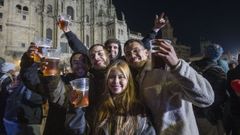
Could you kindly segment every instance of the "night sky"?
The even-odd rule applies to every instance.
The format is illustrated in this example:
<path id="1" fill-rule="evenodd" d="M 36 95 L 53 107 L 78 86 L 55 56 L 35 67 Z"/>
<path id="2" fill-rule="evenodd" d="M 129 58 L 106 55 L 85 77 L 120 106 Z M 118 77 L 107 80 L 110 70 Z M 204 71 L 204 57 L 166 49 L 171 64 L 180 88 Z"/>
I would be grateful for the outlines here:
<path id="1" fill-rule="evenodd" d="M 179 42 L 188 45 L 192 47 L 192 53 L 195 54 L 199 51 L 199 47 L 200 37 L 204 38 L 219 44 L 223 46 L 225 52 L 240 49 L 240 6 L 239 2 L 235 1 L 227 0 L 194 0 L 190 1 L 174 0 L 113 0 L 113 2 L 116 7 L 118 14 L 122 11 L 125 15 L 126 20 L 130 30 L 143 33 L 143 35 L 150 31 L 153 25 L 153 22 L 156 14 L 163 12 L 167 15 L 171 23 L 174 28 L 174 33 L 175 37 L 177 37 Z"/>

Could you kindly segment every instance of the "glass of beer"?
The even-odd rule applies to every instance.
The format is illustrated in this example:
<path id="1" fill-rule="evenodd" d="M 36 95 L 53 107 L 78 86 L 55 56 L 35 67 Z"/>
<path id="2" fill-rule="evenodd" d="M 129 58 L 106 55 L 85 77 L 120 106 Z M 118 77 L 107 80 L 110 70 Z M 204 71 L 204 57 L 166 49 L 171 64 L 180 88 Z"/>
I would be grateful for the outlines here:
<path id="1" fill-rule="evenodd" d="M 38 62 L 37 63 L 41 62 L 41 58 L 43 57 L 43 53 L 47 50 L 45 49 L 48 49 L 52 47 L 52 41 L 48 39 L 39 39 L 34 43 L 36 43 L 37 51 L 34 56 L 34 62 Z"/>
<path id="2" fill-rule="evenodd" d="M 60 15 L 58 15 L 58 19 L 57 20 L 59 24 L 61 29 L 62 29 L 71 24 L 71 16 L 70 15 L 62 14 Z"/>
<path id="3" fill-rule="evenodd" d="M 89 93 L 89 78 L 81 78 L 77 79 L 70 81 L 70 83 L 72 87 L 74 92 L 75 92 L 76 96 L 76 97 L 72 102 L 72 103 L 74 106 L 75 107 L 87 107 L 89 104 L 88 91 Z"/>
<path id="4" fill-rule="evenodd" d="M 159 45 L 157 44 L 155 39 L 152 40 L 150 40 L 150 48 L 151 56 L 150 54 L 151 65 L 151 69 L 157 69 L 155 68 L 160 69 L 164 69 L 162 70 L 166 69 L 166 64 L 162 58 L 156 55 L 158 54 L 155 54 L 159 52 Z M 163 39 L 164 41 L 170 44 L 171 44 L 171 40 L 165 39 Z"/>
<path id="5" fill-rule="evenodd" d="M 43 59 L 42 63 L 43 67 L 44 67 L 42 71 L 44 76 L 55 76 L 59 74 L 59 66 L 60 60 L 59 56 L 60 56 L 59 50 L 55 49 L 49 49 L 51 48 L 47 49 L 45 50 L 47 51 L 43 52 L 44 61 Z"/>

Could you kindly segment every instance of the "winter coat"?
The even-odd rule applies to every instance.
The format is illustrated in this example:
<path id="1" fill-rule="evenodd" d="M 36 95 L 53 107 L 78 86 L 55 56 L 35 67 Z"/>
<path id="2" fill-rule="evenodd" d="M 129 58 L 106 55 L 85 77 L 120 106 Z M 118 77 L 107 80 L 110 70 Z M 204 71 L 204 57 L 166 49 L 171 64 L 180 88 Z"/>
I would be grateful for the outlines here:
<path id="1" fill-rule="evenodd" d="M 12 93 L 8 96 L 5 111 L 4 119 L 15 122 L 19 123 L 30 124 L 40 124 L 42 120 L 42 105 L 44 102 L 45 101 L 43 97 L 40 95 L 30 90 L 21 82 L 19 85 L 11 89 Z"/>
<path id="2" fill-rule="evenodd" d="M 158 135 L 199 135 L 194 115 L 192 105 L 193 104 L 199 107 L 206 107 L 212 104 L 214 100 L 214 95 L 213 91 L 209 82 L 205 79 L 199 74 L 187 63 L 183 60 L 180 60 L 180 63 L 174 69 L 170 70 L 165 70 L 157 69 L 149 70 L 150 63 L 147 62 L 143 70 L 138 76 L 138 82 L 140 90 L 140 94 L 143 99 L 142 99 L 150 110 L 152 114 L 153 120 L 154 125 Z"/>
<path id="3" fill-rule="evenodd" d="M 68 115 L 67 113 L 66 126 L 67 130 L 69 135 L 76 135 L 89 134 L 88 131 L 88 122 L 86 121 L 85 114 L 86 114 L 82 108 L 76 108 L 78 109 L 69 110 Z M 139 115 L 135 117 L 137 117 L 137 121 L 139 125 L 140 126 L 136 129 L 135 130 L 135 134 L 138 135 L 156 135 L 155 130 L 151 124 L 148 118 L 144 116 Z M 105 135 L 109 135 L 108 131 L 108 127 L 107 126 L 103 126 L 101 135 L 102 134 Z"/>

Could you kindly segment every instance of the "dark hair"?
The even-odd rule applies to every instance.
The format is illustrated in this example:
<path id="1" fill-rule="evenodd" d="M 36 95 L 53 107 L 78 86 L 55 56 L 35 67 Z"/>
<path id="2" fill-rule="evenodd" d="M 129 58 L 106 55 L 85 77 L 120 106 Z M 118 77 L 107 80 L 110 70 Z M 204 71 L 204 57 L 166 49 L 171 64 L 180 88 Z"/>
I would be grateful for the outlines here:
<path id="1" fill-rule="evenodd" d="M 116 39 L 108 39 L 104 44 L 104 45 L 107 49 L 107 46 L 113 43 L 117 44 L 118 46 L 118 53 L 116 58 L 118 58 L 122 56 L 122 49 L 120 41 Z"/>
<path id="2" fill-rule="evenodd" d="M 75 55 L 80 54 L 81 54 L 84 59 L 83 59 L 85 63 L 89 65 L 90 67 L 91 65 L 90 60 L 88 56 L 86 54 L 79 52 L 75 52 L 71 55 L 70 60 L 70 65 L 72 68 L 72 60 Z"/>
<path id="3" fill-rule="evenodd" d="M 101 44 L 96 44 L 92 45 L 89 49 L 89 52 L 95 47 L 97 46 L 101 46 L 105 52 L 106 53 L 108 54 L 107 48 L 103 45 Z M 90 54 L 91 53 L 89 53 L 89 54 Z"/>
<path id="4" fill-rule="evenodd" d="M 130 39 L 126 41 L 124 45 L 124 49 L 128 46 L 134 42 L 137 42 L 138 43 L 146 49 L 144 46 L 144 44 L 141 40 L 137 39 Z"/>

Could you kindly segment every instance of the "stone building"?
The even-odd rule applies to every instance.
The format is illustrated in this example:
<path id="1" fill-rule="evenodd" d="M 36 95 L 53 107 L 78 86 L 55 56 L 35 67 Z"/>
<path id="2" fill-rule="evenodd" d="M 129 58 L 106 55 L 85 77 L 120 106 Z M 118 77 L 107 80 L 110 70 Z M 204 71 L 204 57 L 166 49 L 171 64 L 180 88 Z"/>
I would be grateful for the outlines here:
<path id="1" fill-rule="evenodd" d="M 129 35 L 135 35 L 128 32 L 128 28 L 123 13 L 122 16 L 122 20 L 119 20 L 116 15 L 116 11 L 114 5 L 112 4 L 112 0 L 43 0 L 0 0 L 0 56 L 11 59 L 19 59 L 24 51 L 26 51 L 28 47 L 30 42 L 35 41 L 35 39 L 40 37 L 47 38 L 52 40 L 55 47 L 60 47 L 63 54 L 62 57 L 67 56 L 71 53 L 66 40 L 62 31 L 57 28 L 56 24 L 57 16 L 61 14 L 67 14 L 71 16 L 72 21 L 71 25 L 71 29 L 80 39 L 87 47 L 91 47 L 89 46 L 96 43 L 103 43 L 109 38 L 118 38 L 123 44 L 129 37 Z"/>
<path id="2" fill-rule="evenodd" d="M 131 38 L 143 39 L 141 33 L 130 31 L 125 20 L 124 14 L 122 12 L 121 20 L 117 18 L 116 11 L 114 6 L 111 0 L 0 0 L 0 57 L 3 57 L 10 61 L 14 60 L 15 62 L 19 62 L 20 57 L 27 49 L 30 43 L 40 37 L 51 39 L 53 42 L 53 46 L 60 48 L 62 53 L 61 57 L 65 64 L 69 64 L 69 57 L 71 54 L 71 50 L 68 46 L 67 41 L 62 31 L 57 27 L 56 22 L 58 15 L 63 14 L 68 14 L 72 17 L 71 29 L 84 44 L 88 47 L 93 44 L 98 43 L 104 43 L 109 38 L 118 38 L 122 44 L 128 39 Z M 173 29 L 169 23 L 162 31 L 163 38 L 168 38 L 173 41 L 174 45 L 176 45 L 176 38 L 173 37 Z M 186 50 L 183 46 L 182 48 Z M 187 49 L 187 51 L 191 49 Z"/>

